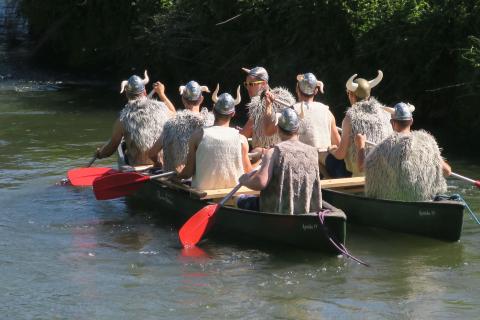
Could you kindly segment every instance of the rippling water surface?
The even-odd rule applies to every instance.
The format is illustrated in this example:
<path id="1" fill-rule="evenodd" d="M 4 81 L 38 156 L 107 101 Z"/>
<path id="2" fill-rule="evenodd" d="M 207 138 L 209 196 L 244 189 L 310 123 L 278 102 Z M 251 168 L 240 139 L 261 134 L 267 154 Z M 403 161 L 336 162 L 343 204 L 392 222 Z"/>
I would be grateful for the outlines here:
<path id="1" fill-rule="evenodd" d="M 461 242 L 449 243 L 379 230 L 348 227 L 348 246 L 353 253 L 370 263 L 373 267 L 367 268 L 352 261 L 288 247 L 244 245 L 208 239 L 202 246 L 205 256 L 191 259 L 182 255 L 175 228 L 162 218 L 162 211 L 129 206 L 122 199 L 97 202 L 89 188 L 76 188 L 59 184 L 68 169 L 82 166 L 89 160 L 96 146 L 108 138 L 120 106 L 103 109 L 99 107 L 117 101 L 102 90 L 90 88 L 58 88 L 52 91 L 49 84 L 37 83 L 32 90 L 14 90 L 9 83 L 0 93 L 0 276 L 0 312 L 4 318 L 147 319 L 162 318 L 185 319 L 239 318 L 246 319 L 272 318 L 293 319 L 343 318 L 399 318 L 403 319 L 478 318 L 477 304 L 480 297 L 480 229 L 466 212 Z M 480 210 L 479 191 L 463 183 L 451 180 L 450 192 L 462 194 L 476 211 Z M 453 160 L 454 169 L 468 176 L 479 177 L 480 168 L 472 159 Z M 115 159 L 97 161 L 98 166 L 114 165 Z"/>

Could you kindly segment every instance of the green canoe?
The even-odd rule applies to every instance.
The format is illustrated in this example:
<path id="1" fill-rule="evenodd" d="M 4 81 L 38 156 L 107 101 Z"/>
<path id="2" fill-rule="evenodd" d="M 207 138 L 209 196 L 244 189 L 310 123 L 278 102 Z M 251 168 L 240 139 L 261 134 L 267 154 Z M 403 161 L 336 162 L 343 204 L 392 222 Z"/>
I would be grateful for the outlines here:
<path id="1" fill-rule="evenodd" d="M 209 232 L 220 237 L 242 241 L 258 240 L 290 245 L 308 249 L 312 249 L 331 254 L 339 253 L 330 241 L 329 236 L 339 244 L 345 244 L 346 230 L 346 216 L 344 212 L 324 202 L 323 207 L 328 210 L 324 215 L 324 225 L 321 224 L 318 213 L 311 213 L 299 215 L 290 215 L 275 213 L 270 213 L 240 209 L 233 206 L 224 206 L 216 213 L 215 218 Z M 129 201 L 139 202 L 154 208 L 157 214 L 173 217 L 180 226 L 199 210 L 212 202 L 201 199 L 205 194 L 186 185 L 160 179 L 146 181 L 141 188 L 129 197 Z M 119 168 L 125 168 L 125 161 L 120 149 L 119 152 Z"/>
<path id="2" fill-rule="evenodd" d="M 464 205 L 460 202 L 447 200 L 418 202 L 411 202 L 375 199 L 352 193 L 347 190 L 339 191 L 328 189 L 322 190 L 324 200 L 341 209 L 347 214 L 349 223 L 381 228 L 399 232 L 407 233 L 449 241 L 456 241 L 460 239 L 462 229 Z"/>

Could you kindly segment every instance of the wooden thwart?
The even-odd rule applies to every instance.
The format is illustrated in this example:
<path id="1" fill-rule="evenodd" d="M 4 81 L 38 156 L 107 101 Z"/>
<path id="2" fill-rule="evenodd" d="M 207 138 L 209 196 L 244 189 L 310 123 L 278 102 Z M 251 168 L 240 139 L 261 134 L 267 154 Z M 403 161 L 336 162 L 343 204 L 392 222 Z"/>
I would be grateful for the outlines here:
<path id="1" fill-rule="evenodd" d="M 365 182 L 365 177 L 352 177 L 354 178 L 349 178 L 329 179 L 321 181 L 321 185 L 323 189 L 342 188 L 347 188 L 360 186 L 364 186 Z M 223 189 L 205 190 L 199 191 L 205 194 L 201 199 L 209 199 L 222 198 L 232 190 L 230 189 Z M 238 191 L 234 196 L 237 196 L 242 194 L 249 195 L 258 195 L 259 191 L 252 190 L 246 187 L 241 187 Z"/>

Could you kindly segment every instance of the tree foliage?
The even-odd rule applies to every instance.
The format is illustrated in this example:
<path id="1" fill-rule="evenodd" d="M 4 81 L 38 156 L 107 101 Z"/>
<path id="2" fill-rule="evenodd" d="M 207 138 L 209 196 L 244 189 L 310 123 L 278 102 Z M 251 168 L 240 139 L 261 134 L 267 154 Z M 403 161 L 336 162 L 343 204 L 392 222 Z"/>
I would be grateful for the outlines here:
<path id="1" fill-rule="evenodd" d="M 449 137 L 473 141 L 480 133 L 480 117 L 476 107 L 479 96 L 480 78 L 480 2 L 476 0 L 312 0 L 308 1 L 300 0 L 204 0 L 20 0 L 25 15 L 29 22 L 31 35 L 36 39 L 36 57 L 71 67 L 126 75 L 147 67 L 153 73 L 175 85 L 193 78 L 213 86 L 219 81 L 227 91 L 244 79 L 239 68 L 263 65 L 269 70 L 274 85 L 282 84 L 294 88 L 296 73 L 312 71 L 326 83 L 325 100 L 341 119 L 347 103 L 344 92 L 345 81 L 353 72 L 367 78 L 375 77 L 377 69 L 382 69 L 386 77 L 374 94 L 389 105 L 402 100 L 413 102 L 417 107 L 416 122 L 431 129 L 444 140 Z"/>

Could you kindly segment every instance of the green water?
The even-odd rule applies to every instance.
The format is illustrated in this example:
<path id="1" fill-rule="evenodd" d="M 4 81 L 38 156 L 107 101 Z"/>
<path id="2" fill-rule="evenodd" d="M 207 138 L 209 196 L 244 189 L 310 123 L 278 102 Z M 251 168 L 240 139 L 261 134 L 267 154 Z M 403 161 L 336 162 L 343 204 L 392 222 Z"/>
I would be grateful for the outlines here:
<path id="1" fill-rule="evenodd" d="M 436 319 L 462 318 L 478 319 L 480 292 L 480 229 L 466 212 L 461 242 L 450 243 L 380 230 L 348 227 L 348 245 L 351 252 L 373 266 L 368 268 L 340 257 L 329 257 L 313 252 L 288 247 L 243 245 L 208 239 L 202 246 L 209 257 L 195 259 L 182 256 L 176 230 L 168 221 L 163 221 L 161 211 L 132 208 L 121 199 L 102 202 L 95 201 L 91 189 L 75 188 L 58 184 L 68 169 L 81 166 L 89 161 L 95 148 L 109 137 L 112 124 L 120 109 L 117 93 L 99 89 L 80 87 L 65 88 L 51 83 L 12 82 L 0 86 L 0 250 L 0 313 L 4 319 L 262 319 Z M 450 180 L 450 192 L 462 194 L 476 212 L 480 211 L 480 191 L 462 182 Z M 455 171 L 472 177 L 480 178 L 480 166 L 474 160 L 449 157 Z M 115 165 L 114 158 L 96 162 L 97 166 Z"/>

